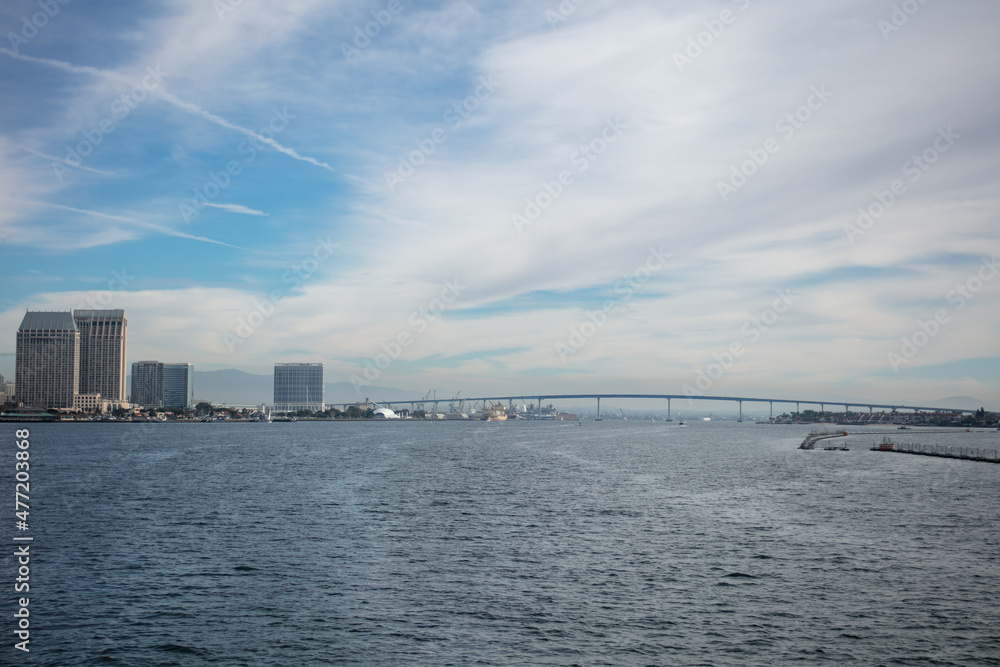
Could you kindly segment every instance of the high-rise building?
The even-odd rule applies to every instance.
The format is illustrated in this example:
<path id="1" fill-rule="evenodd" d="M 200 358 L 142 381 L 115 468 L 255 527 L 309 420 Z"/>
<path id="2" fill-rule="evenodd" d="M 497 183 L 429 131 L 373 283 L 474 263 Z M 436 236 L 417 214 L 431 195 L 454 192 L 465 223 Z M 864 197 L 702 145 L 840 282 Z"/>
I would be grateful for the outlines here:
<path id="1" fill-rule="evenodd" d="M 17 333 L 15 378 L 18 399 L 23 405 L 73 409 L 74 395 L 79 392 L 80 333 L 71 312 L 26 312 Z"/>
<path id="2" fill-rule="evenodd" d="M 193 408 L 193 364 L 187 363 L 164 363 L 163 368 L 163 406 L 170 408 Z"/>
<path id="3" fill-rule="evenodd" d="M 115 310 L 77 310 L 72 313 L 79 331 L 80 343 L 79 368 L 79 393 L 100 393 L 103 399 L 114 402 L 125 401 L 126 354 L 127 322 L 122 309 Z"/>
<path id="4" fill-rule="evenodd" d="M 321 411 L 325 409 L 324 398 L 324 363 L 275 363 L 274 368 L 274 411 L 285 412 L 304 410 Z"/>
<path id="5" fill-rule="evenodd" d="M 131 390 L 130 403 L 146 408 L 156 408 L 164 406 L 164 364 L 156 361 L 141 361 L 132 363 L 131 382 Z"/>

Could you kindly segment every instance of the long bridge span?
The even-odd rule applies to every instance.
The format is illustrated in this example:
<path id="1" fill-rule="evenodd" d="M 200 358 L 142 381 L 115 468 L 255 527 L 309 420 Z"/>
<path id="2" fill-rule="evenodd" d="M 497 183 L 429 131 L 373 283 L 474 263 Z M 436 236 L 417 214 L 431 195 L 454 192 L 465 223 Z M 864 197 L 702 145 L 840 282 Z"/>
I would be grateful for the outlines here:
<path id="1" fill-rule="evenodd" d="M 600 403 L 602 399 L 665 399 L 667 403 L 668 420 L 671 418 L 671 400 L 708 401 L 718 401 L 738 404 L 740 420 L 743 416 L 743 403 L 768 403 L 772 419 L 774 404 L 794 404 L 798 413 L 801 405 L 811 405 L 820 406 L 820 412 L 826 412 L 826 406 L 844 407 L 845 414 L 849 412 L 851 407 L 868 408 L 870 414 L 876 409 L 896 411 L 901 410 L 917 412 L 949 412 L 959 414 L 976 412 L 971 409 L 893 404 L 883 404 L 863 402 L 837 402 L 800 399 L 729 396 L 695 396 L 684 394 L 625 394 L 617 393 L 601 394 L 542 394 L 500 395 L 446 399 L 429 399 L 393 401 L 379 401 L 378 405 L 391 406 L 409 405 L 412 410 L 416 405 L 433 404 L 436 413 L 440 403 L 515 402 L 537 402 L 537 408 L 540 414 L 542 402 L 548 400 L 568 400 L 597 399 L 597 417 L 600 418 Z M 351 404 L 343 404 L 345 408 Z"/>

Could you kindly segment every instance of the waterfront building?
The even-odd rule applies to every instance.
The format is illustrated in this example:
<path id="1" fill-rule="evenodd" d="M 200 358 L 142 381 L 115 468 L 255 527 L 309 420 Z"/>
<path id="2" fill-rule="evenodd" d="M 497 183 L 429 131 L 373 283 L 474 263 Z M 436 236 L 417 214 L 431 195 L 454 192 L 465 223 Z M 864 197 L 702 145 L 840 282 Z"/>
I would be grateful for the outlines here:
<path id="1" fill-rule="evenodd" d="M 187 363 L 163 363 L 163 399 L 162 406 L 170 408 L 190 408 L 194 407 L 193 396 L 193 364 Z"/>
<path id="2" fill-rule="evenodd" d="M 131 391 L 130 402 L 134 405 L 142 406 L 144 408 L 158 408 L 164 406 L 164 364 L 156 361 L 141 361 L 132 363 L 131 380 Z"/>
<path id="3" fill-rule="evenodd" d="M 79 369 L 79 393 L 100 393 L 104 399 L 114 403 L 122 403 L 125 399 L 127 323 L 122 308 L 113 310 L 77 310 L 73 312 L 80 338 Z"/>
<path id="4" fill-rule="evenodd" d="M 73 408 L 74 397 L 79 391 L 80 332 L 71 312 L 29 312 L 25 314 L 17 333 L 15 375 L 18 400 L 24 405 L 57 408 Z"/>
<path id="5" fill-rule="evenodd" d="M 103 399 L 99 393 L 89 393 L 85 394 L 75 394 L 73 408 L 75 412 L 84 412 L 89 413 L 94 412 L 97 408 L 102 413 L 108 411 L 109 404 L 107 400 Z"/>
<path id="6" fill-rule="evenodd" d="M 321 411 L 325 409 L 324 396 L 324 363 L 274 363 L 274 410 L 280 412 L 291 412 L 301 410 Z"/>

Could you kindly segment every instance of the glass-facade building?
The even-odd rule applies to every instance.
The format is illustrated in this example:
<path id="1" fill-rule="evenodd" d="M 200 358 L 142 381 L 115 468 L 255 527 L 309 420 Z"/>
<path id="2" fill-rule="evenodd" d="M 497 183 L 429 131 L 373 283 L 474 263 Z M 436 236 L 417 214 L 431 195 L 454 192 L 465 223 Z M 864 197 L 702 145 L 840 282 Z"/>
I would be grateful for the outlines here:
<path id="1" fill-rule="evenodd" d="M 163 406 L 169 408 L 192 408 L 194 393 L 193 386 L 193 364 L 187 363 L 163 363 Z"/>
<path id="2" fill-rule="evenodd" d="M 321 411 L 325 409 L 324 398 L 324 363 L 275 363 L 274 368 L 274 410 L 280 412 L 291 412 L 303 410 Z"/>
<path id="3" fill-rule="evenodd" d="M 132 363 L 131 382 L 131 390 L 130 403 L 145 408 L 158 408 L 164 406 L 164 364 L 156 361 L 140 361 Z"/>

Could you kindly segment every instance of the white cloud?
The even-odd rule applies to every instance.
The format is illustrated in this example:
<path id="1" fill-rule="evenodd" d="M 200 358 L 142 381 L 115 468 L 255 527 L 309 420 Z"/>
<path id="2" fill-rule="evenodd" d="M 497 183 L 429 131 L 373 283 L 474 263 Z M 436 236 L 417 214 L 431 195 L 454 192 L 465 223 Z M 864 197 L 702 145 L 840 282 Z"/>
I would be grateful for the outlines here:
<path id="1" fill-rule="evenodd" d="M 258 216 L 265 216 L 268 214 L 261 211 L 255 210 L 242 205 L 229 203 L 225 204 L 213 203 L 209 202 L 204 204 L 205 206 L 217 208 L 230 212 Z"/>

